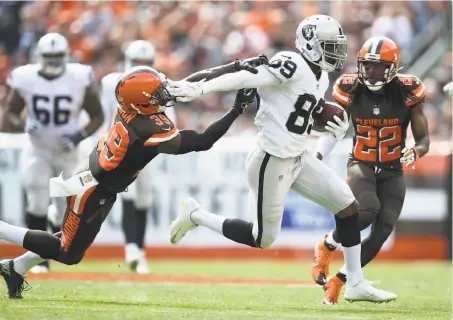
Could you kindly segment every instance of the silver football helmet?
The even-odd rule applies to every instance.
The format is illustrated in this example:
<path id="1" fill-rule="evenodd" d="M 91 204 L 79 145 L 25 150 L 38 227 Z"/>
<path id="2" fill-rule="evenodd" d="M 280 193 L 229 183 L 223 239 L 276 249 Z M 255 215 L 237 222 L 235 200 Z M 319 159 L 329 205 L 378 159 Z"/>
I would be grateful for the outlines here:
<path id="1" fill-rule="evenodd" d="M 319 66 L 323 70 L 327 72 L 340 71 L 344 66 L 347 56 L 347 38 L 344 34 L 341 25 L 334 19 L 326 15 L 312 15 L 301 22 L 297 28 L 295 46 L 307 60 L 314 64 Z"/>
<path id="2" fill-rule="evenodd" d="M 155 55 L 155 49 L 154 45 L 150 42 L 143 40 L 136 40 L 129 44 L 126 49 L 124 53 L 125 57 L 125 69 L 127 70 L 135 66 L 142 65 L 154 67 Z"/>
<path id="3" fill-rule="evenodd" d="M 65 69 L 65 66 L 69 59 L 69 46 L 68 42 L 66 38 L 60 34 L 56 33 L 49 33 L 40 38 L 37 44 L 36 50 L 37 60 L 42 67 L 41 71 L 45 74 L 51 76 L 57 76 L 63 73 Z"/>

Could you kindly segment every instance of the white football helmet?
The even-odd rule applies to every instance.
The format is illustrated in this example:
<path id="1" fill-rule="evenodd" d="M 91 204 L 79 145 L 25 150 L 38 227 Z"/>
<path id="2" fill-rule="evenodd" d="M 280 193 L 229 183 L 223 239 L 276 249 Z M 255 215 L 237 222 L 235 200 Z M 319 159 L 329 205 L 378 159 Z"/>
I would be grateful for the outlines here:
<path id="1" fill-rule="evenodd" d="M 66 38 L 60 34 L 56 33 L 49 33 L 40 38 L 37 44 L 36 53 L 38 62 L 42 67 L 41 71 L 45 74 L 51 76 L 57 76 L 63 73 L 65 69 L 65 66 L 68 61 L 69 57 L 69 46 L 68 42 Z"/>
<path id="2" fill-rule="evenodd" d="M 319 66 L 323 70 L 327 72 L 340 71 L 343 67 L 346 61 L 347 55 L 347 38 L 344 34 L 341 25 L 334 19 L 326 15 L 312 15 L 301 22 L 297 28 L 295 46 L 307 60 L 314 64 Z"/>
<path id="3" fill-rule="evenodd" d="M 143 65 L 153 67 L 155 59 L 155 49 L 154 45 L 147 41 L 143 40 L 136 40 L 129 44 L 126 49 L 124 54 L 125 56 L 125 69 L 127 70 L 135 66 Z"/>

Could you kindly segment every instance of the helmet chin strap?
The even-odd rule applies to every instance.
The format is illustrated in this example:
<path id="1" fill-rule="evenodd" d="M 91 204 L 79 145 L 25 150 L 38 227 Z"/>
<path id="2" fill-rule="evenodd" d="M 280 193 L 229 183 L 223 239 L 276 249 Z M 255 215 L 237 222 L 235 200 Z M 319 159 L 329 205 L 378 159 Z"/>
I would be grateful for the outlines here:
<path id="1" fill-rule="evenodd" d="M 370 91 L 378 91 L 382 89 L 385 83 L 386 82 L 380 81 L 376 82 L 375 84 L 371 84 L 368 80 L 364 80 L 364 82 L 367 87 Z"/>
<path id="2" fill-rule="evenodd" d="M 334 66 L 330 64 L 325 61 L 324 56 L 323 57 L 319 62 L 319 66 L 322 70 L 327 72 L 329 73 L 335 71 L 335 67 Z"/>

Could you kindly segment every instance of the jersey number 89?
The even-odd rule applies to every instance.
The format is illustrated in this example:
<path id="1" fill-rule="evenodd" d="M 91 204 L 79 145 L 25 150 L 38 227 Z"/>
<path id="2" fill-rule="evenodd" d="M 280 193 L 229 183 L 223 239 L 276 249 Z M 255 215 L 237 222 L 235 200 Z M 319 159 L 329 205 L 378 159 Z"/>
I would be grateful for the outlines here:
<path id="1" fill-rule="evenodd" d="M 310 134 L 312 126 L 309 122 L 311 115 L 315 109 L 318 109 L 324 103 L 324 99 L 320 99 L 318 103 L 316 99 L 313 95 L 307 94 L 299 96 L 294 106 L 295 107 L 295 111 L 291 113 L 286 123 L 286 127 L 290 132 L 301 135 L 305 133 Z M 302 125 L 295 124 L 299 118 L 302 118 Z"/>

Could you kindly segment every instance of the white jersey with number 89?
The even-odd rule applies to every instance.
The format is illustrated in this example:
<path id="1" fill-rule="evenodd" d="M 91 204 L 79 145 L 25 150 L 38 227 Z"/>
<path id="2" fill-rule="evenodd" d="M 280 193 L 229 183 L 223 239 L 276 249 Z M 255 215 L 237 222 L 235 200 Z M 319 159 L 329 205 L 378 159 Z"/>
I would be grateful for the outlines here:
<path id="1" fill-rule="evenodd" d="M 275 55 L 270 61 L 269 71 L 279 79 L 280 83 L 276 85 L 261 87 L 259 91 L 260 100 L 259 109 L 254 122 L 259 128 L 257 143 L 262 150 L 276 157 L 285 158 L 298 156 L 306 150 L 306 139 L 310 133 L 313 122 L 312 113 L 320 111 L 323 99 L 329 84 L 328 74 L 323 71 L 318 79 L 302 56 L 296 52 L 283 51 Z"/>

